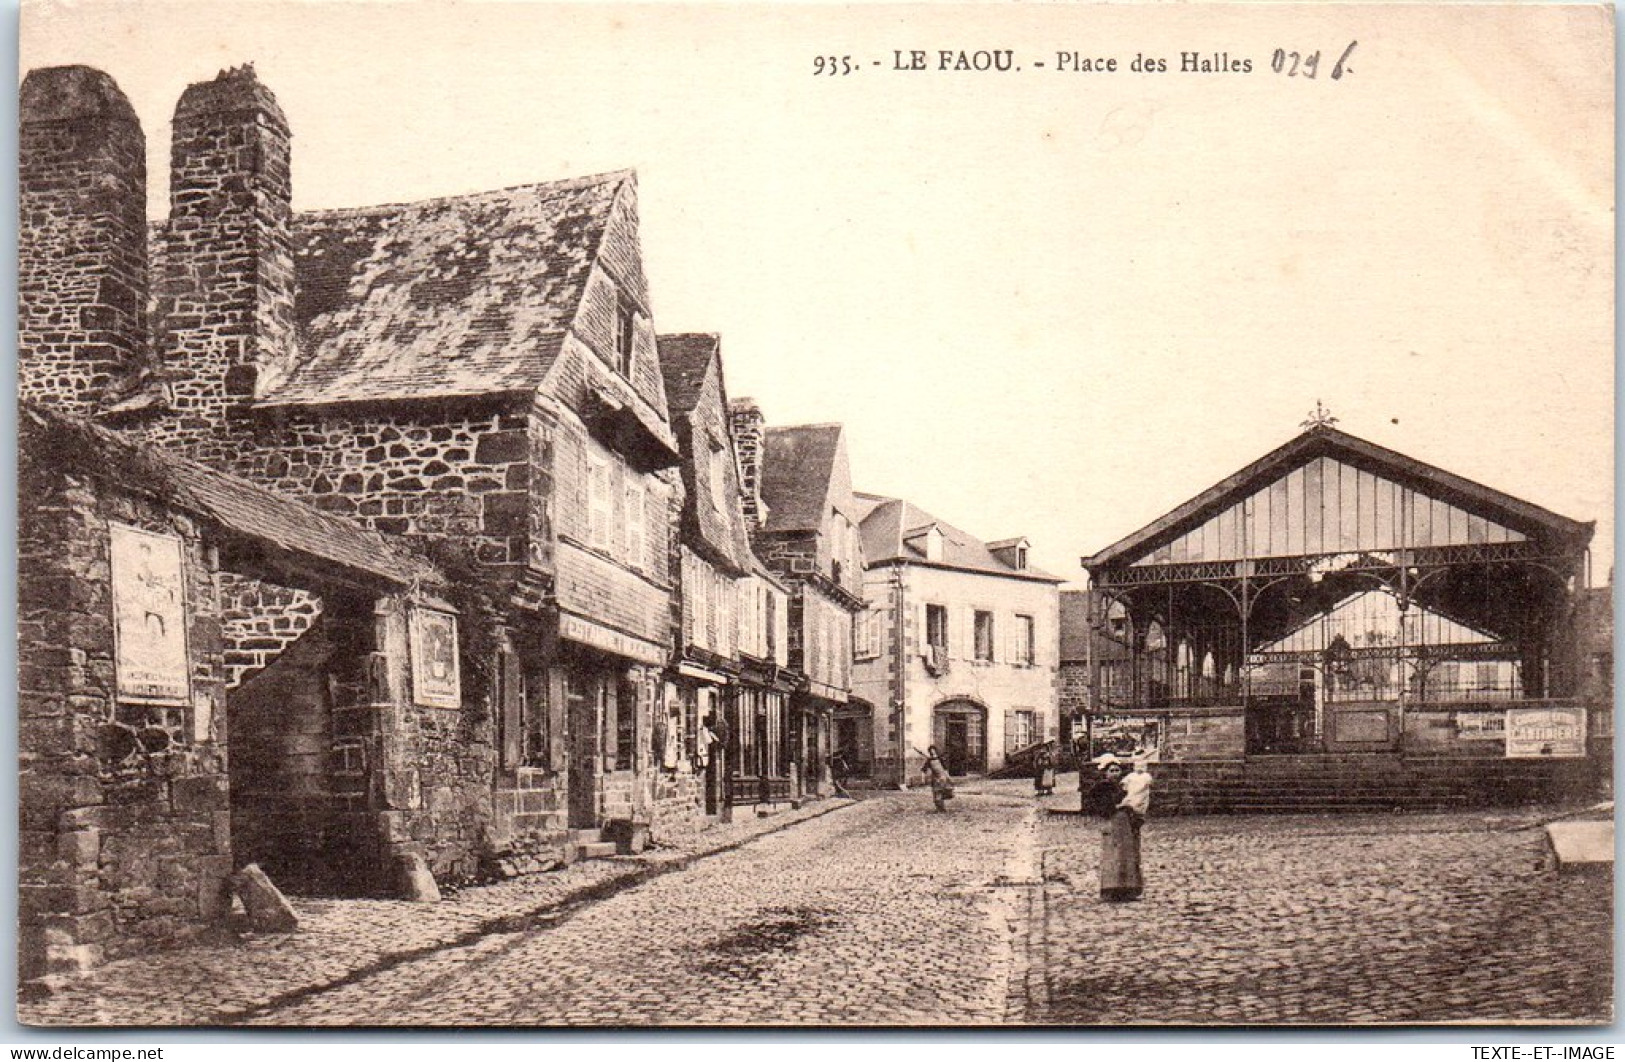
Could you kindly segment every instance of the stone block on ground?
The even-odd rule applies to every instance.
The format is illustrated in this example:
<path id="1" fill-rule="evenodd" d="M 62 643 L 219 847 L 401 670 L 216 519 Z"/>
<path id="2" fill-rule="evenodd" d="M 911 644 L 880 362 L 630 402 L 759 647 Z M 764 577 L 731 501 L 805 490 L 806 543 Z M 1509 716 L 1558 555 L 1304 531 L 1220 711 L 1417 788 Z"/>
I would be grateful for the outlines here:
<path id="1" fill-rule="evenodd" d="M 402 898 L 417 902 L 439 902 L 442 897 L 437 884 L 428 866 L 426 858 L 420 853 L 406 852 L 396 856 L 397 875 Z"/>
<path id="2" fill-rule="evenodd" d="M 298 917 L 287 900 L 261 868 L 256 864 L 248 864 L 232 877 L 232 886 L 244 905 L 251 928 L 257 931 L 284 933 L 296 930 L 299 924 Z"/>
<path id="3" fill-rule="evenodd" d="M 1612 821 L 1553 822 L 1545 828 L 1555 866 L 1559 871 L 1583 869 L 1611 869 L 1614 857 L 1614 829 Z"/>

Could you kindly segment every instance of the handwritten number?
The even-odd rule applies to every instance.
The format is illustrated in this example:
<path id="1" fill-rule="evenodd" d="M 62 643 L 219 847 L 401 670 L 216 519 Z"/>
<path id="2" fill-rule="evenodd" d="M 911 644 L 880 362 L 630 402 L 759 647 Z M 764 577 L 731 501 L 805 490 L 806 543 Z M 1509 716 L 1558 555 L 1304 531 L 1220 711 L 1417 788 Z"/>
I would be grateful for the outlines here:
<path id="1" fill-rule="evenodd" d="M 1353 73 L 1352 69 L 1346 66 L 1347 61 L 1352 54 L 1358 42 L 1352 40 L 1336 63 L 1330 75 L 1331 79 L 1338 80 L 1346 73 Z"/>
<path id="2" fill-rule="evenodd" d="M 1306 79 L 1318 79 L 1322 55 L 1319 49 L 1307 54 L 1278 48 L 1273 51 L 1270 65 L 1273 72 L 1289 77 L 1302 77 Z M 1357 41 L 1349 44 L 1330 72 L 1330 79 L 1339 81 L 1345 73 L 1353 73 L 1352 68 L 1347 66 L 1347 61 L 1355 48 Z"/>

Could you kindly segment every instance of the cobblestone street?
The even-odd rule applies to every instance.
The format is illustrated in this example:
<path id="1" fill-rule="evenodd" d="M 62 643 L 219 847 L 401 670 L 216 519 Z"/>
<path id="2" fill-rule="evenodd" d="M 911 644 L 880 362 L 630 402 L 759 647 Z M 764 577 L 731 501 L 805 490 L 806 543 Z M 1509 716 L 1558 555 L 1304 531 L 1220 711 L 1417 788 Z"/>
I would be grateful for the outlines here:
<path id="1" fill-rule="evenodd" d="M 316 912 L 324 932 L 114 964 L 95 979 L 21 1008 L 24 1020 L 50 1024 L 197 1023 L 274 1025 L 1055 1024 L 1601 1023 L 1611 1019 L 1611 879 L 1541 869 L 1541 810 L 1416 815 L 1154 818 L 1144 831 L 1146 895 L 1138 904 L 1106 905 L 1096 899 L 1096 824 L 1069 814 L 1040 815 L 1026 782 L 985 782 L 963 787 L 950 815 L 935 815 L 925 792 L 882 793 L 853 805 L 809 809 L 806 821 L 728 826 L 737 839 L 656 873 L 661 857 L 610 860 L 465 893 L 442 905 L 334 903 Z M 345 949 L 388 949 L 368 933 L 394 933 L 394 958 L 360 962 Z M 1050 806 L 1076 807 L 1069 775 Z M 567 880 L 602 895 L 566 892 Z"/>

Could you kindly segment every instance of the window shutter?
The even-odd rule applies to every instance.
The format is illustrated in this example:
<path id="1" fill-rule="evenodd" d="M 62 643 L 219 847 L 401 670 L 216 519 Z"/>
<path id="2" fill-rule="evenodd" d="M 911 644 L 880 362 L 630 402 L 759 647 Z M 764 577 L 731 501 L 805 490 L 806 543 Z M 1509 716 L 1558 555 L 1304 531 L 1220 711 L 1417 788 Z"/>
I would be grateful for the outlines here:
<path id="1" fill-rule="evenodd" d="M 500 701 L 500 717 L 502 721 L 502 762 L 504 767 L 512 768 L 521 765 L 523 754 L 522 696 L 522 681 L 516 654 L 505 648 L 498 651 L 498 694 Z"/>
<path id="2" fill-rule="evenodd" d="M 1016 751 L 1017 712 L 1011 708 L 1004 711 L 1004 749 L 1007 756 Z"/>
<path id="3" fill-rule="evenodd" d="M 927 655 L 929 650 L 928 645 L 929 632 L 928 625 L 928 612 L 926 604 L 922 603 L 917 606 L 917 615 L 916 636 L 914 643 L 917 652 L 922 656 Z"/>
<path id="4" fill-rule="evenodd" d="M 959 625 L 961 629 L 960 641 L 962 658 L 966 660 L 975 660 L 975 607 L 967 607 L 962 610 L 962 620 Z"/>

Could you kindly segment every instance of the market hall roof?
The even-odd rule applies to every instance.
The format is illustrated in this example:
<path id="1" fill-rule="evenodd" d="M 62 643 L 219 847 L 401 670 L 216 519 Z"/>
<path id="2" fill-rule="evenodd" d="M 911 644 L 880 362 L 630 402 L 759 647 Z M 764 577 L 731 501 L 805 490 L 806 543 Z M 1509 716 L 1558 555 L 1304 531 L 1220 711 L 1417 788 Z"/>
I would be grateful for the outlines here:
<path id="1" fill-rule="evenodd" d="M 988 544 L 902 499 L 859 493 L 856 498 L 861 509 L 867 509 L 860 525 L 866 565 L 872 566 L 900 561 L 926 566 L 1059 584 L 1063 579 L 1035 568 L 1016 568 L 1006 563 L 990 551 Z M 933 527 L 941 534 L 943 550 L 940 561 L 929 560 L 924 549 L 910 541 L 916 534 Z"/>
<path id="2" fill-rule="evenodd" d="M 499 395 L 532 391 L 541 385 L 577 315 L 618 195 L 635 178 L 629 170 L 415 203 L 304 213 L 294 217 L 296 292 L 294 308 L 300 352 L 293 371 L 258 400 L 260 406 L 307 405 Z"/>
<path id="3" fill-rule="evenodd" d="M 292 568 L 310 565 L 350 584 L 373 586 L 381 584 L 402 589 L 443 584 L 443 578 L 429 562 L 408 552 L 379 534 L 243 479 L 209 468 L 154 445 L 141 443 L 90 422 L 23 403 L 18 417 L 24 454 L 47 461 L 51 467 L 76 469 L 134 493 L 146 495 L 219 527 L 237 539 L 254 543 L 255 560 L 277 567 L 279 554 L 292 558 Z"/>
<path id="4" fill-rule="evenodd" d="M 1143 528 L 1083 561 L 1084 568 L 1094 571 L 1146 563 L 1177 563 L 1183 560 L 1237 559 L 1241 556 L 1313 554 L 1390 549 L 1419 544 L 1411 540 L 1425 530 L 1433 546 L 1472 541 L 1515 542 L 1526 540 L 1564 552 L 1579 552 L 1589 542 L 1595 524 L 1572 519 L 1326 425 L 1315 425 L 1270 453 L 1228 477 Z M 1244 507 L 1272 491 L 1292 497 L 1307 489 L 1301 480 L 1286 492 L 1290 479 L 1312 469 L 1315 476 L 1354 473 L 1369 477 L 1371 485 L 1392 484 L 1394 493 L 1386 504 L 1403 512 L 1406 499 L 1427 498 L 1433 503 L 1425 529 L 1418 509 L 1414 523 L 1401 527 L 1402 518 L 1390 513 L 1390 524 L 1352 537 L 1333 535 L 1335 520 L 1294 528 L 1288 521 L 1288 538 L 1304 537 L 1300 548 L 1232 549 L 1242 541 L 1239 525 L 1254 518 Z M 1462 521 L 1461 530 L 1442 531 L 1445 519 Z M 1304 513 L 1316 522 L 1330 514 L 1305 508 Z M 1190 543 L 1198 536 L 1204 542 L 1200 549 Z M 1309 548 L 1309 539 L 1319 539 L 1316 548 Z"/>

